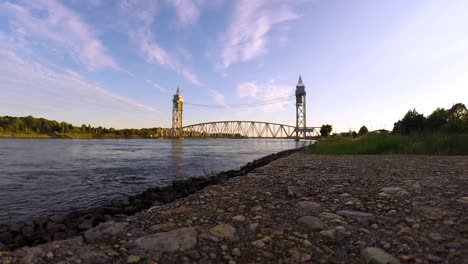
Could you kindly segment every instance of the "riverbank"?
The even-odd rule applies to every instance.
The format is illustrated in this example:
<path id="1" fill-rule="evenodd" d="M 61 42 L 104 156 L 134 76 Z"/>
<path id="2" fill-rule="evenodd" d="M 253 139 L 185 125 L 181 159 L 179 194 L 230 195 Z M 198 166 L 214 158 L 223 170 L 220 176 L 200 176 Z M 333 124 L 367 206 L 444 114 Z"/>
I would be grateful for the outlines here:
<path id="1" fill-rule="evenodd" d="M 207 187 L 196 193 L 163 205 L 155 205 L 132 216 L 115 216 L 112 222 L 103 223 L 75 238 L 17 250 L 11 253 L 0 253 L 1 260 L 17 263 L 240 263 L 370 263 L 467 263 L 468 259 L 468 172 L 467 157 L 444 156 L 321 156 L 296 153 L 259 168 L 242 177 L 235 177 Z"/>
<path id="2" fill-rule="evenodd" d="M 127 199 L 113 202 L 107 205 L 80 211 L 73 211 L 65 215 L 56 215 L 49 218 L 34 218 L 27 222 L 7 224 L 0 224 L 0 242 L 11 249 L 18 248 L 22 246 L 32 246 L 56 240 L 61 240 L 75 236 L 103 222 L 111 220 L 115 217 L 119 218 L 125 215 L 131 215 L 142 210 L 150 207 L 155 204 L 164 204 L 189 195 L 201 190 L 207 186 L 219 183 L 233 177 L 244 175 L 259 167 L 263 166 L 279 158 L 284 157 L 298 151 L 303 151 L 303 148 L 297 148 L 283 151 L 263 157 L 248 163 L 237 170 L 224 171 L 215 175 L 204 177 L 191 178 L 172 182 L 169 186 L 151 188 L 137 195 L 132 196 Z"/>

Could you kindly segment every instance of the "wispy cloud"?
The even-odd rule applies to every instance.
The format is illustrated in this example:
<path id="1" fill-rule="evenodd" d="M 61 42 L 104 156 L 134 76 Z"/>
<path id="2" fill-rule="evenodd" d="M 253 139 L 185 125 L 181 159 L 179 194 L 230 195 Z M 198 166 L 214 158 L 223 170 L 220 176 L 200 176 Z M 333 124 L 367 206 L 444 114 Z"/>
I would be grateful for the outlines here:
<path id="1" fill-rule="evenodd" d="M 166 0 L 175 8 L 177 16 L 178 24 L 183 27 L 193 24 L 197 22 L 200 16 L 201 10 L 201 6 L 206 2 L 203 0 Z"/>
<path id="2" fill-rule="evenodd" d="M 127 97 L 112 92 L 102 86 L 87 81 L 80 75 L 69 70 L 58 72 L 40 64 L 24 60 L 10 51 L 0 49 L 0 88 L 1 92 L 0 97 L 1 104 L 0 112 L 16 115 L 25 114 L 45 115 L 73 121 L 78 119 L 82 122 L 92 123 L 118 127 L 119 123 L 115 116 L 141 116 L 140 121 L 154 122 L 155 117 L 159 112 L 158 110 Z M 133 123 L 137 126 L 143 126 L 140 124 Z M 152 122 L 145 125 L 151 126 Z M 11 107 L 16 103 L 15 107 Z"/>
<path id="3" fill-rule="evenodd" d="M 55 48 L 71 53 L 70 55 L 91 70 L 107 68 L 118 69 L 118 64 L 113 58 L 88 24 L 87 24 L 74 12 L 59 2 L 54 0 L 40 0 L 36 1 L 28 1 L 23 4 L 19 4 L 7 2 L 0 3 L 0 9 L 3 9 L 7 15 L 11 20 L 11 25 L 13 29 L 20 34 L 28 38 L 34 38 L 47 41 L 54 44 Z"/>
<path id="4" fill-rule="evenodd" d="M 202 85 L 201 81 L 198 78 L 192 71 L 181 64 L 176 57 L 172 55 L 167 51 L 161 47 L 158 43 L 154 41 L 151 32 L 145 31 L 140 30 L 139 32 L 135 32 L 133 39 L 138 42 L 139 48 L 145 57 L 148 62 L 157 63 L 167 68 L 175 71 L 181 75 L 191 83 L 198 86 Z"/>
<path id="5" fill-rule="evenodd" d="M 250 102 L 265 102 L 265 105 L 258 107 L 265 112 L 275 112 L 283 110 L 290 102 L 289 97 L 293 95 L 294 91 L 294 87 L 290 85 L 278 84 L 273 80 L 269 82 L 264 84 L 260 84 L 255 81 L 250 81 L 239 84 L 236 89 L 237 96 L 240 98 L 247 98 L 253 101 Z"/>
<path id="6" fill-rule="evenodd" d="M 220 44 L 222 47 L 220 54 L 220 58 L 221 62 L 217 68 L 225 69 L 233 64 L 250 60 L 265 53 L 267 47 L 268 35 L 275 25 L 300 18 L 299 16 L 293 9 L 289 1 L 247 0 L 239 0 L 235 8 L 234 15 L 226 32 L 220 36 Z"/>
<path id="7" fill-rule="evenodd" d="M 153 88 L 160 92 L 165 93 L 170 93 L 170 90 L 155 82 L 150 80 L 146 80 L 146 84 L 147 83 Z"/>
<path id="8" fill-rule="evenodd" d="M 166 68 L 174 71 L 181 75 L 191 83 L 198 86 L 202 85 L 196 74 L 182 63 L 176 55 L 163 48 L 155 39 L 152 27 L 160 7 L 157 1 L 141 0 L 142 1 L 130 0 L 124 0 L 119 3 L 119 8 L 122 18 L 126 20 L 127 25 L 127 34 L 132 42 L 136 44 L 138 50 L 142 57 L 148 62 L 158 64 Z M 186 50 L 184 56 L 184 57 L 191 56 Z"/>

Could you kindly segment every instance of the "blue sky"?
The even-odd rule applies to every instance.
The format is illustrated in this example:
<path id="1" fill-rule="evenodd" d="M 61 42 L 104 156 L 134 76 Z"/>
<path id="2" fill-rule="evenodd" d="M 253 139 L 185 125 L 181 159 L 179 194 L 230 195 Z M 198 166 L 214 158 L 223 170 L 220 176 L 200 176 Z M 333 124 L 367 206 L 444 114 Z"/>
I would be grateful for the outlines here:
<path id="1" fill-rule="evenodd" d="M 213 0 L 127 0 L 115 1 L 93 0 L 70 0 L 0 1 L 0 115 L 24 116 L 29 115 L 70 122 L 76 125 L 88 124 L 119 128 L 171 127 L 171 97 L 179 84 L 186 103 L 217 105 L 243 104 L 287 97 L 293 94 L 300 73 L 306 86 L 308 126 L 317 126 L 330 122 L 337 131 L 357 130 L 363 124 L 372 129 L 389 128 L 412 107 L 427 115 L 438 106 L 448 108 L 458 102 L 468 103 L 468 1 L 448 0 L 443 1 L 417 0 Z M 184 124 L 218 120 L 255 120 L 295 124 L 294 100 L 253 108 L 215 109 L 185 105 Z"/>

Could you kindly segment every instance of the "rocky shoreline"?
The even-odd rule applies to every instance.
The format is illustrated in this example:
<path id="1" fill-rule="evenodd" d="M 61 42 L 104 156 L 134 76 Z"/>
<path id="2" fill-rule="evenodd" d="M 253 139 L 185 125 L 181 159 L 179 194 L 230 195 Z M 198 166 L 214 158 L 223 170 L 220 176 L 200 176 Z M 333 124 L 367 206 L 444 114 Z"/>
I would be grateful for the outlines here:
<path id="1" fill-rule="evenodd" d="M 0 224 L 0 252 L 2 249 L 15 249 L 24 246 L 33 246 L 56 240 L 61 240 L 75 236 L 104 222 L 134 214 L 157 204 L 164 204 L 187 196 L 201 190 L 207 186 L 219 183 L 233 177 L 245 175 L 255 169 L 265 165 L 276 159 L 289 155 L 292 153 L 303 150 L 303 148 L 298 148 L 279 152 L 261 158 L 248 163 L 237 170 L 224 171 L 214 176 L 190 178 L 185 180 L 175 181 L 170 186 L 151 188 L 141 193 L 120 201 L 116 201 L 108 205 L 90 209 L 72 212 L 66 215 L 35 219 L 27 222 L 7 224 Z"/>
<path id="2" fill-rule="evenodd" d="M 294 153 L 257 168 L 242 177 L 234 177 L 206 187 L 200 191 L 162 205 L 156 204 L 131 216 L 115 216 L 112 220 L 100 224 L 71 239 L 56 241 L 33 247 L 24 247 L 11 252 L 0 252 L 0 263 L 230 263 L 364 263 L 385 264 L 408 263 L 468 263 L 468 156 L 329 156 Z"/>

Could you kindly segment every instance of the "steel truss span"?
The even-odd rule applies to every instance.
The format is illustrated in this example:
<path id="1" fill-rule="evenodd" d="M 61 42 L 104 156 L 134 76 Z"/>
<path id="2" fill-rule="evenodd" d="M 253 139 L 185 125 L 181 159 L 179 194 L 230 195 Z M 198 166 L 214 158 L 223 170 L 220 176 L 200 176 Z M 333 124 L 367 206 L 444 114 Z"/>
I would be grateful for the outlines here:
<path id="1" fill-rule="evenodd" d="M 295 138 L 296 127 L 282 124 L 256 121 L 217 121 L 215 122 L 210 122 L 190 125 L 182 127 L 182 129 L 174 132 L 180 137 L 216 137 L 261 138 Z M 300 138 L 315 138 L 319 136 L 319 128 L 315 127 L 304 129 L 299 129 Z"/>

